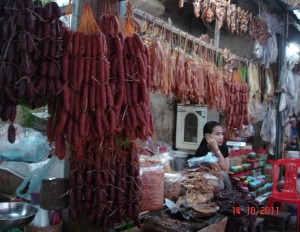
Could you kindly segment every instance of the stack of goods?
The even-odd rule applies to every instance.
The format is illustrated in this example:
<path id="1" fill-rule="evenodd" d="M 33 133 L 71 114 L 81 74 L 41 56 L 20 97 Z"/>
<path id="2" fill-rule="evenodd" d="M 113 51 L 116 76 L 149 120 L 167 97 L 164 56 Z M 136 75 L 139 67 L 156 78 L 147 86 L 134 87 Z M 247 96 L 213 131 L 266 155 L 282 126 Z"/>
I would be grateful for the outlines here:
<path id="1" fill-rule="evenodd" d="M 229 176 L 234 177 L 242 175 L 250 175 L 252 170 L 254 170 L 257 168 L 253 167 L 252 167 L 251 163 L 248 162 L 249 158 L 249 156 L 248 154 L 252 151 L 250 150 L 245 149 L 243 150 L 234 150 L 230 152 L 229 162 L 230 168 Z"/>
<path id="2" fill-rule="evenodd" d="M 229 174 L 233 177 L 237 177 L 243 175 L 257 175 L 257 173 L 263 173 L 263 169 L 267 161 L 267 157 L 266 153 L 261 153 L 257 154 L 256 152 L 249 150 L 236 150 L 232 152 L 231 151 L 229 160 L 230 164 L 230 172 Z"/>
<path id="3" fill-rule="evenodd" d="M 246 194 L 247 194 L 253 198 L 255 198 L 262 195 L 267 192 L 271 191 L 273 185 L 269 180 L 268 181 L 264 175 L 254 176 L 245 176 L 237 177 L 232 179 L 233 185 L 233 187 L 237 190 Z"/>
<path id="4" fill-rule="evenodd" d="M 262 195 L 266 192 L 271 191 L 272 187 L 272 180 L 270 177 L 272 174 L 272 170 L 270 164 L 265 164 L 267 156 L 265 150 L 260 149 L 258 155 L 256 152 L 249 150 L 236 150 L 230 153 L 230 170 L 229 175 L 233 184 L 233 187 L 237 190 L 250 195 L 255 198 L 256 197 Z M 240 162 L 239 165 L 236 165 L 237 160 Z"/>

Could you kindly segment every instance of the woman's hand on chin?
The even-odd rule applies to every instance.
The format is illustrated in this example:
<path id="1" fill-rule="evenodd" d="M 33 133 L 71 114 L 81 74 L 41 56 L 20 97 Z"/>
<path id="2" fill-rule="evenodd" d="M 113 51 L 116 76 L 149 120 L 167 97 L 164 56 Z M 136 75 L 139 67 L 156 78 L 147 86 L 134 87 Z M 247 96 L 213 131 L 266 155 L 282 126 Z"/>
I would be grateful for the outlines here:
<path id="1" fill-rule="evenodd" d="M 218 151 L 219 151 L 218 145 L 216 140 L 214 139 L 216 138 L 211 137 L 213 136 L 209 134 L 205 134 L 205 138 L 207 141 L 207 145 L 209 150 L 215 153 Z"/>

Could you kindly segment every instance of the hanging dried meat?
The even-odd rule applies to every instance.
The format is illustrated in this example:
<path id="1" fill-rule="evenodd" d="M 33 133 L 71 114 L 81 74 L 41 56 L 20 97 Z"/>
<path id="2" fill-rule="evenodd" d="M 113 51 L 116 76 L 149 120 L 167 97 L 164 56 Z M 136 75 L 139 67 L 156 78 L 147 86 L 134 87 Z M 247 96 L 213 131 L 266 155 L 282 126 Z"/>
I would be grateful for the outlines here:
<path id="1" fill-rule="evenodd" d="M 218 29 L 220 30 L 223 26 L 223 24 L 225 20 L 226 16 L 226 13 L 227 5 L 230 4 L 225 1 L 227 0 L 216 0 L 216 17 L 218 24 Z"/>
<path id="2" fill-rule="evenodd" d="M 250 21 L 249 30 L 249 35 L 251 39 L 259 41 L 261 45 L 265 45 L 267 43 L 268 39 L 270 36 L 268 32 L 268 27 L 266 23 L 261 19 L 255 17 Z"/>

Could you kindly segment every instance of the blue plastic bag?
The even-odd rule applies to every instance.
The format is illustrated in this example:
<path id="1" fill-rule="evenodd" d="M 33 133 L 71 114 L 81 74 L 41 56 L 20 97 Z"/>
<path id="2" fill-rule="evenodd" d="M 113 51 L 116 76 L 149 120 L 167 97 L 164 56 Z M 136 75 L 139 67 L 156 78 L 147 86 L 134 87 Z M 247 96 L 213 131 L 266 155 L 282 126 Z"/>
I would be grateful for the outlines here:
<path id="1" fill-rule="evenodd" d="M 194 157 L 192 158 L 187 160 L 189 167 L 197 166 L 198 165 L 204 163 L 216 163 L 218 162 L 218 158 L 215 156 L 213 156 L 211 152 L 208 152 L 206 156 L 198 157 Z"/>
<path id="2" fill-rule="evenodd" d="M 40 162 L 47 159 L 49 154 L 50 148 L 49 143 L 48 145 L 47 137 L 43 135 L 39 132 L 32 129 L 24 129 L 18 125 L 14 125 L 17 133 L 16 140 L 13 144 L 9 143 L 7 139 L 7 131 L 6 124 L 3 128 L 4 133 L 0 136 L 0 160 L 7 161 L 14 161 L 31 163 L 35 163 Z"/>

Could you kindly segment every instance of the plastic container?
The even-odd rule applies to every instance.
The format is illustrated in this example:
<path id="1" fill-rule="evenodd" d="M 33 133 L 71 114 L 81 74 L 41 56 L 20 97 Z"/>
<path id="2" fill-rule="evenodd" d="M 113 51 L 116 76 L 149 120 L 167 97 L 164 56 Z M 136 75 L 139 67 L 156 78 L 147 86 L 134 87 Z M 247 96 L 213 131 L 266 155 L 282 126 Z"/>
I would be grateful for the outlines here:
<path id="1" fill-rule="evenodd" d="M 242 162 L 243 164 L 247 162 L 248 156 L 247 154 L 241 154 L 240 157 L 242 158 Z"/>
<path id="2" fill-rule="evenodd" d="M 235 166 L 231 166 L 230 168 L 231 169 L 229 170 L 235 174 L 239 173 L 238 172 L 238 168 Z"/>
<path id="3" fill-rule="evenodd" d="M 181 174 L 176 173 L 176 174 L 169 173 L 165 173 L 164 176 L 164 197 L 171 200 L 176 202 L 180 195 L 181 183 L 181 178 L 182 178 Z"/>
<path id="4" fill-rule="evenodd" d="M 299 151 L 286 151 L 286 154 L 287 158 L 300 158 L 299 155 Z"/>
<path id="5" fill-rule="evenodd" d="M 187 164 L 188 154 L 185 152 L 178 151 L 174 151 L 174 169 L 175 171 L 179 171 L 183 169 L 186 165 Z"/>
<path id="6" fill-rule="evenodd" d="M 272 176 L 273 168 L 274 167 L 270 164 L 265 164 L 263 170 L 264 175 L 268 176 Z"/>
<path id="7" fill-rule="evenodd" d="M 258 159 L 259 161 L 258 166 L 259 168 L 263 167 L 266 162 L 266 158 L 262 157 L 259 157 Z"/>
<path id="8" fill-rule="evenodd" d="M 268 161 L 268 154 L 266 150 L 262 148 L 259 148 L 254 150 L 256 152 L 258 159 L 260 157 L 264 157 L 266 161 L 267 159 Z"/>
<path id="9" fill-rule="evenodd" d="M 250 191 L 251 191 L 255 192 L 257 189 L 257 184 L 255 182 L 251 182 L 249 185 L 249 187 Z"/>
<path id="10" fill-rule="evenodd" d="M 242 158 L 240 156 L 236 156 L 234 157 L 235 161 L 235 165 L 237 166 L 238 165 L 242 165 Z"/>
<path id="11" fill-rule="evenodd" d="M 256 157 L 257 157 L 255 152 L 250 152 L 248 155 L 248 159 L 252 159 L 250 160 L 256 159 Z"/>
<path id="12" fill-rule="evenodd" d="M 229 166 L 235 166 L 235 158 L 233 157 L 229 157 Z"/>
<path id="13" fill-rule="evenodd" d="M 256 159 L 248 159 L 247 161 L 251 166 L 252 171 L 253 169 L 257 169 L 258 167 L 258 160 Z"/>
<path id="14" fill-rule="evenodd" d="M 151 167 L 147 167 L 141 168 L 140 169 L 141 184 L 140 189 L 142 193 L 141 200 L 141 207 L 142 211 L 154 211 L 159 209 L 163 206 L 164 202 L 164 170 L 162 166 L 155 166 Z"/>

